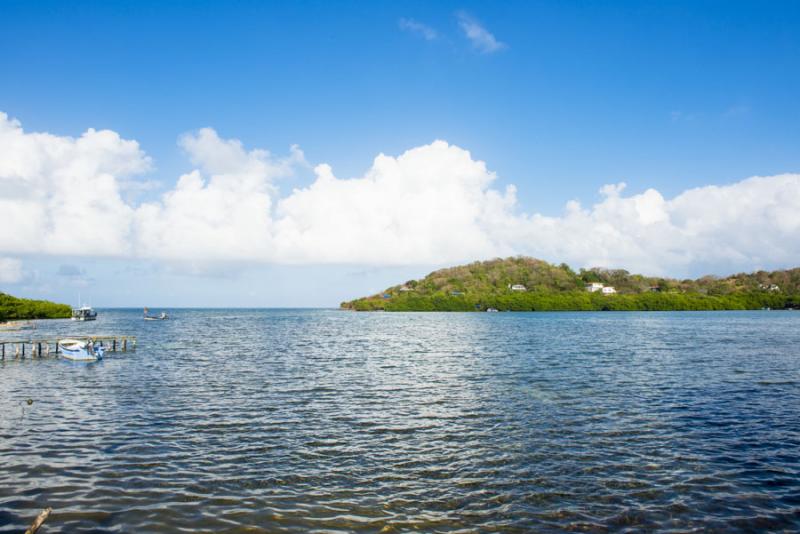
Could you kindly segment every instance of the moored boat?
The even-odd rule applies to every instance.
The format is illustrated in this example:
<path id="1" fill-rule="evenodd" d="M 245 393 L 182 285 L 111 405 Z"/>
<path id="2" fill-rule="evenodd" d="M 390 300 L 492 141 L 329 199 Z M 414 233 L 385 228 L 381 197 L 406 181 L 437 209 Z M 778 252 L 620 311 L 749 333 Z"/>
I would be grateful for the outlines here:
<path id="1" fill-rule="evenodd" d="M 92 341 L 85 341 L 73 339 L 61 339 L 58 343 L 61 353 L 65 359 L 76 361 L 97 361 L 103 358 L 105 350 L 102 344 L 96 347 Z"/>
<path id="2" fill-rule="evenodd" d="M 84 306 L 72 310 L 72 320 L 85 321 L 96 320 L 97 314 L 98 313 L 89 306 L 84 305 Z"/>

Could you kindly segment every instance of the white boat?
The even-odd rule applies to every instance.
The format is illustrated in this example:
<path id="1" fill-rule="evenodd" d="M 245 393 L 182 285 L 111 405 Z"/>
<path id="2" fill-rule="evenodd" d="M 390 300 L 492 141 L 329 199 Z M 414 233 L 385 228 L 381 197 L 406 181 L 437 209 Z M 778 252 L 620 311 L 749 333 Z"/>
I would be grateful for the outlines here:
<path id="1" fill-rule="evenodd" d="M 83 321 L 87 321 L 96 320 L 97 312 L 89 306 L 84 305 L 84 306 L 72 310 L 72 320 Z"/>
<path id="2" fill-rule="evenodd" d="M 64 358 L 75 361 L 94 361 L 101 360 L 104 355 L 104 348 L 102 345 L 96 346 L 90 341 L 84 341 L 73 339 L 63 339 L 58 342 L 59 348 Z"/>
<path id="3" fill-rule="evenodd" d="M 148 308 L 144 308 L 144 320 L 149 321 L 166 320 L 168 319 L 168 315 L 164 312 L 162 311 L 159 316 L 154 316 L 148 315 Z"/>
<path id="4" fill-rule="evenodd" d="M 486 312 L 498 312 L 498 309 L 494 308 L 490 308 L 492 307 L 486 309 Z"/>

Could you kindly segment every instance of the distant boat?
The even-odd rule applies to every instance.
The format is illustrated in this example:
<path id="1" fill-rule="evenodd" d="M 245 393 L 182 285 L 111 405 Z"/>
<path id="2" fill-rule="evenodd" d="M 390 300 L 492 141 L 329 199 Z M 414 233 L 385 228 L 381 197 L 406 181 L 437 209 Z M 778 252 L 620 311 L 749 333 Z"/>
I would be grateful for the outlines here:
<path id="1" fill-rule="evenodd" d="M 63 339 L 58 342 L 62 354 L 65 359 L 76 361 L 94 361 L 101 360 L 104 355 L 104 348 L 102 345 L 96 346 L 90 341 L 84 341 L 72 339 Z"/>
<path id="2" fill-rule="evenodd" d="M 494 308 L 488 308 L 487 307 L 486 312 L 498 312 L 498 309 Z"/>
<path id="3" fill-rule="evenodd" d="M 72 320 L 83 321 L 89 321 L 96 320 L 97 316 L 97 312 L 89 306 L 84 305 L 84 306 L 72 310 Z"/>
<path id="4" fill-rule="evenodd" d="M 144 320 L 149 321 L 167 320 L 169 318 L 167 314 L 165 314 L 167 313 L 162 311 L 159 316 L 148 315 L 148 308 L 144 308 Z"/>

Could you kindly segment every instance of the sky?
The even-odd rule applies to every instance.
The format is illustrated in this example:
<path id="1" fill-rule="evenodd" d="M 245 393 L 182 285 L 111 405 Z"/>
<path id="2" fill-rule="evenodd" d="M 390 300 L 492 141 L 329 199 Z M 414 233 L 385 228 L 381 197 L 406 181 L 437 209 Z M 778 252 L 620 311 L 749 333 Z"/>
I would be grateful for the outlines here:
<path id="1" fill-rule="evenodd" d="M 796 2 L 112 2 L 0 2 L 0 209 L 6 214 L 0 232 L 0 292 L 101 306 L 328 306 L 424 275 L 438 267 L 521 253 L 577 268 L 603 266 L 674 278 L 800 266 L 800 4 Z"/>

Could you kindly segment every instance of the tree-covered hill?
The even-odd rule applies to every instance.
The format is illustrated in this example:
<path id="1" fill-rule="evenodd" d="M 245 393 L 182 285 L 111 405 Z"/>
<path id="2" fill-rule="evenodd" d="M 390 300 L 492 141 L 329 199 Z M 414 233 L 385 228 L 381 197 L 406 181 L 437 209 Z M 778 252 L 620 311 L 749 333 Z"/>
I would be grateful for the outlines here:
<path id="1" fill-rule="evenodd" d="M 71 309 L 70 305 L 54 303 L 49 301 L 18 298 L 4 293 L 0 293 L 0 322 L 12 320 L 28 319 L 59 318 L 69 318 L 71 315 Z"/>
<path id="2" fill-rule="evenodd" d="M 726 277 L 705 276 L 696 280 L 681 280 L 632 274 L 625 270 L 596 268 L 575 272 L 566 264 L 554 265 L 541 260 L 525 257 L 512 257 L 468 264 L 436 271 L 420 280 L 412 280 L 389 288 L 379 294 L 341 303 L 342 308 L 360 311 L 480 311 L 491 309 L 520 311 L 569 310 L 704 310 L 781 308 L 800 308 L 800 268 L 769 272 L 742 273 Z M 614 288 L 614 293 L 590 292 L 585 289 L 591 282 Z"/>

